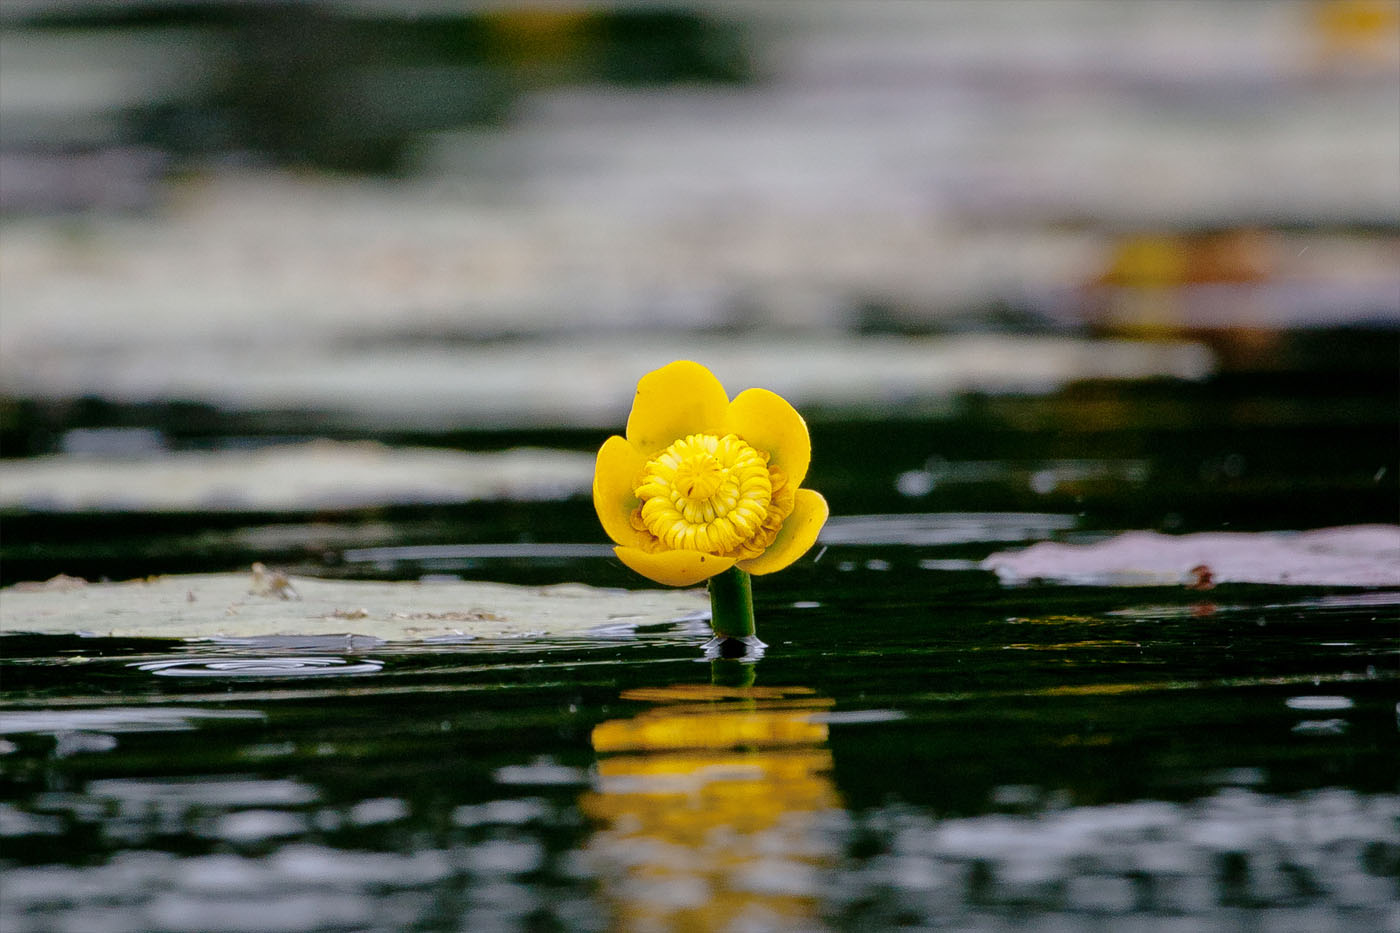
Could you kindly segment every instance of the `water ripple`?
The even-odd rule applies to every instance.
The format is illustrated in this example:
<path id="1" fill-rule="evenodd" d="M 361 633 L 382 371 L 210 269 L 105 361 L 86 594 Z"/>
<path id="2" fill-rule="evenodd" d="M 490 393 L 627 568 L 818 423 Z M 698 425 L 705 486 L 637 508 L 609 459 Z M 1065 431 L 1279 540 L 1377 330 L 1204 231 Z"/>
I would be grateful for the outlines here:
<path id="1" fill-rule="evenodd" d="M 208 719 L 266 719 L 265 713 L 255 710 L 214 710 L 173 707 L 116 707 L 69 710 L 30 710 L 7 712 L 0 716 L 0 734 L 52 734 L 101 731 L 105 733 L 175 731 L 185 731 L 197 728 L 197 721 Z"/>
<path id="2" fill-rule="evenodd" d="M 161 676 L 224 678 L 281 678 L 372 674 L 383 670 L 383 661 L 373 659 L 351 660 L 334 657 L 256 657 L 252 658 L 190 658 L 134 663 L 127 666 Z"/>
<path id="3" fill-rule="evenodd" d="M 1011 543 L 1042 540 L 1073 529 L 1077 520 L 1072 514 L 989 512 L 985 513 L 911 513 L 832 516 L 823 528 L 818 541 L 828 545 L 939 546 L 984 543 Z"/>

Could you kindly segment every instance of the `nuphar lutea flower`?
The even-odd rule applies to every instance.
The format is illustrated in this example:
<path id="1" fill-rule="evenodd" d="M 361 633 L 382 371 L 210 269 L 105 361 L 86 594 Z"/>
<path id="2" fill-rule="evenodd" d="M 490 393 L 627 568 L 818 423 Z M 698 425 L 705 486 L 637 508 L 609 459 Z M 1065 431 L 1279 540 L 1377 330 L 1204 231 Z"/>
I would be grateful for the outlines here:
<path id="1" fill-rule="evenodd" d="M 822 495 L 801 487 L 810 459 L 810 440 L 804 420 L 788 402 L 771 391 L 751 387 L 730 400 L 717 378 L 707 368 L 690 361 L 676 361 L 641 378 L 624 436 L 610 436 L 598 453 L 593 490 L 595 508 L 619 558 L 631 569 L 657 582 L 675 586 L 691 586 L 735 567 L 750 574 L 767 574 L 787 567 L 811 547 L 829 513 Z"/>

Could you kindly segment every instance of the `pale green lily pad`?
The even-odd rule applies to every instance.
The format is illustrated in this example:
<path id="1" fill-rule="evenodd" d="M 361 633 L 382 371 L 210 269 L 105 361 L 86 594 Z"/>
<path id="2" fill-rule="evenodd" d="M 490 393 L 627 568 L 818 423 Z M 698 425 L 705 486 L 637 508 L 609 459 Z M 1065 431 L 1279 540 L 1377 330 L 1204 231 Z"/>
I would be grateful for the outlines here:
<path id="1" fill-rule="evenodd" d="M 780 340 L 711 334 L 542 338 L 489 346 L 413 345 L 377 340 L 327 357 L 320 344 L 270 347 L 259 353 L 234 352 L 216 340 L 195 348 L 174 350 L 157 340 L 91 348 L 70 339 L 58 351 L 0 348 L 0 391 L 17 397 L 74 398 L 88 395 L 136 405 L 178 398 L 211 405 L 225 411 L 316 411 L 320 425 L 393 430 L 455 430 L 465 426 L 587 427 L 616 432 L 624 423 L 639 376 L 675 358 L 689 358 L 707 364 L 732 394 L 754 385 L 774 390 L 804 411 L 810 408 L 887 415 L 891 406 L 939 411 L 962 392 L 1047 394 L 1077 380 L 1168 378 L 1202 380 L 1216 368 L 1212 352 L 1198 343 L 1083 339 L 1064 336 L 980 334 L 911 338 L 816 333 L 785 336 Z"/>
<path id="2" fill-rule="evenodd" d="M 574 583 L 540 587 L 460 581 L 387 582 L 344 581 L 285 576 L 257 567 L 253 573 L 175 575 L 130 582 L 90 584 L 63 576 L 43 583 L 19 584 L 0 591 L 0 633 L 87 634 L 100 636 L 194 639 L 235 637 L 357 635 L 392 641 L 452 640 L 460 638 L 584 635 L 621 626 L 661 624 L 690 617 L 709 608 L 703 590 L 633 591 L 602 589 Z"/>
<path id="3" fill-rule="evenodd" d="M 255 511 L 332 509 L 391 504 L 456 503 L 487 500 L 558 500 L 587 493 L 592 483 L 593 455 L 589 453 L 522 448 L 480 454 L 424 448 L 395 448 L 373 442 L 320 441 L 235 450 L 159 452 L 139 457 L 101 457 L 67 454 L 0 462 L 0 508 L 46 511 L 141 510 Z"/>

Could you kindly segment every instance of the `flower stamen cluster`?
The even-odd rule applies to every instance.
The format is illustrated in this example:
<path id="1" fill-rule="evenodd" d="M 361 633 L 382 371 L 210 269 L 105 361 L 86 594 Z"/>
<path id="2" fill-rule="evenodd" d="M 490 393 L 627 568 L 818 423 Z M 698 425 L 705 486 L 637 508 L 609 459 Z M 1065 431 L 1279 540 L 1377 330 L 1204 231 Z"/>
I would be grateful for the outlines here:
<path id="1" fill-rule="evenodd" d="M 651 536 L 651 548 L 685 549 L 741 559 L 758 555 L 768 546 L 792 506 L 791 495 L 774 495 L 786 491 L 781 472 L 769 467 L 769 457 L 735 435 L 693 434 L 676 441 L 647 463 L 634 493 L 640 503 L 631 520 L 634 528 Z"/>

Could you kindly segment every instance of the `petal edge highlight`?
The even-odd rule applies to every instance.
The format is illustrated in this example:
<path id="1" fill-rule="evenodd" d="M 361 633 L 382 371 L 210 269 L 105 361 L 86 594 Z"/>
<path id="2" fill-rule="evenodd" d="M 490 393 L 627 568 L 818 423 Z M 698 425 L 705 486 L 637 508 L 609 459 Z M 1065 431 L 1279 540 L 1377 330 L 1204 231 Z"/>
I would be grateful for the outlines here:
<path id="1" fill-rule="evenodd" d="M 632 526 L 630 516 L 639 503 L 635 495 L 635 485 L 645 464 L 644 458 L 624 437 L 613 435 L 606 440 L 597 453 L 592 493 L 595 510 L 606 534 L 615 544 L 633 546 L 640 543 L 640 533 Z"/>
<path id="2" fill-rule="evenodd" d="M 692 586 L 710 578 L 734 565 L 734 559 L 685 550 L 669 550 L 650 553 L 635 547 L 618 546 L 613 549 L 617 557 L 632 570 L 658 583 L 669 586 Z"/>
<path id="3" fill-rule="evenodd" d="M 793 487 L 800 485 L 808 469 L 811 451 L 809 432 L 804 419 L 788 401 L 769 389 L 751 388 L 743 391 L 731 402 L 725 416 L 723 430 L 735 434 L 757 449 L 770 454 L 770 464 L 779 468 Z"/>

